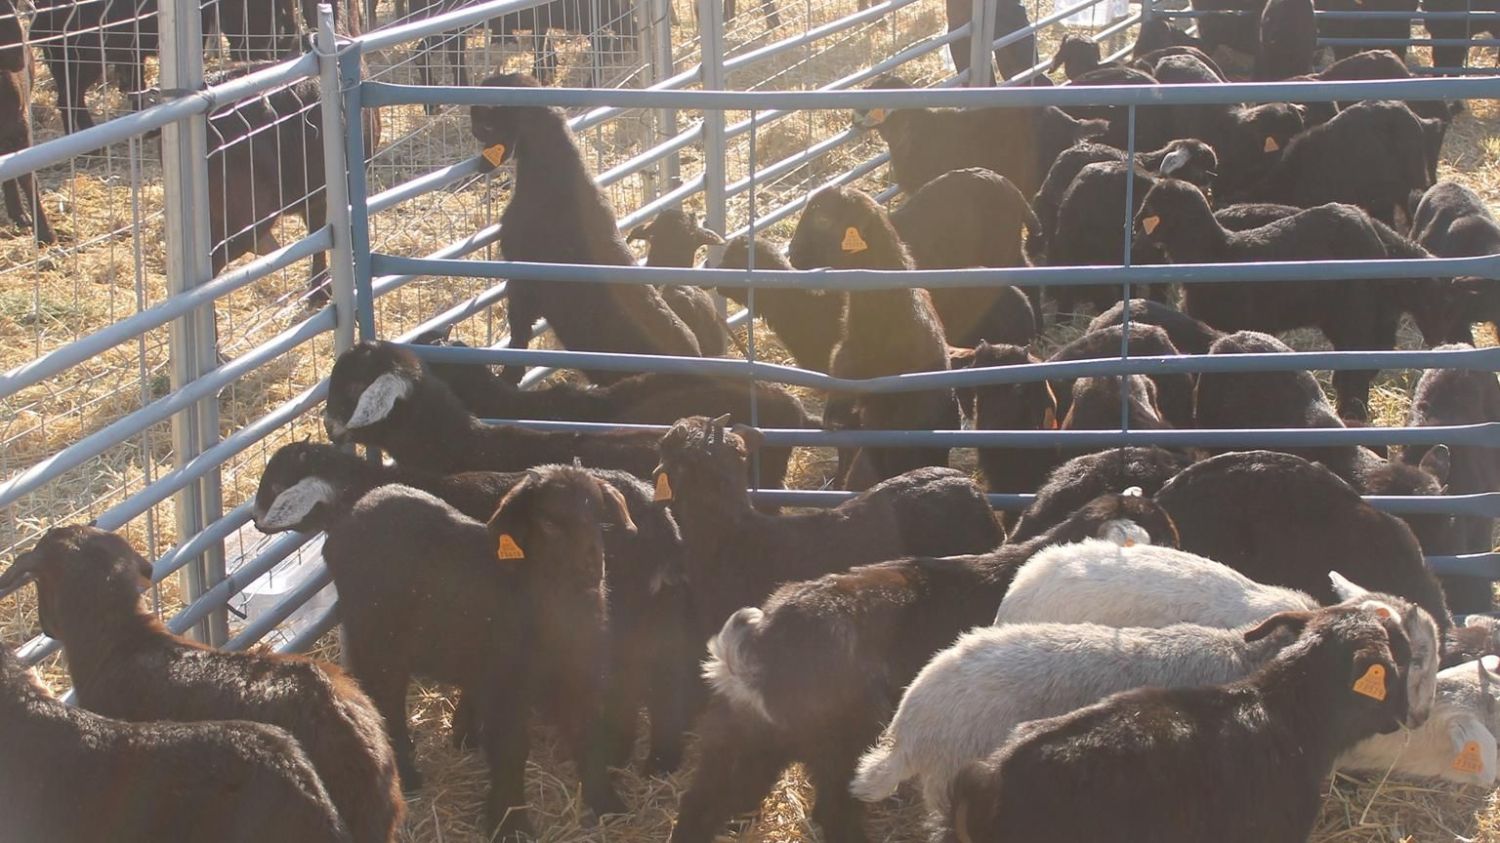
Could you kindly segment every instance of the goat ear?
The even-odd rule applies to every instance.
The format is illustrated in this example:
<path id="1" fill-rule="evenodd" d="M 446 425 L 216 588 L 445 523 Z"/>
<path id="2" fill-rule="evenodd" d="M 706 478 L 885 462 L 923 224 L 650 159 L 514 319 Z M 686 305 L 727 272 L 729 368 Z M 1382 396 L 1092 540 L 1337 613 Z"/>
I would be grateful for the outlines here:
<path id="1" fill-rule="evenodd" d="M 753 453 L 765 446 L 765 435 L 759 429 L 744 423 L 738 423 L 731 426 L 730 430 L 739 436 L 745 442 L 747 450 Z"/>
<path id="2" fill-rule="evenodd" d="M 1440 485 L 1447 486 L 1451 464 L 1451 451 L 1445 444 L 1439 444 L 1432 447 L 1422 458 L 1419 465 L 1420 469 L 1434 477 Z"/>
<path id="3" fill-rule="evenodd" d="M 1333 590 L 1338 597 L 1340 601 L 1346 601 L 1362 597 L 1371 593 L 1366 589 L 1352 582 L 1336 571 L 1329 570 L 1328 576 Z"/>
<path id="4" fill-rule="evenodd" d="M 1187 149 L 1180 147 L 1170 152 L 1163 159 L 1159 171 L 1162 176 L 1170 176 L 1188 164 L 1191 156 Z"/>
<path id="5" fill-rule="evenodd" d="M 1408 702 L 1405 691 L 1405 680 L 1397 668 L 1388 647 L 1382 643 L 1362 647 L 1354 653 L 1349 680 L 1350 693 L 1364 697 L 1391 708 L 1391 714 L 1398 722 L 1404 722 L 1408 715 Z M 1394 725 L 1384 733 L 1393 731 L 1398 727 Z"/>
<path id="6" fill-rule="evenodd" d="M 1244 634 L 1244 640 L 1248 642 L 1256 641 L 1267 637 L 1284 628 L 1298 635 L 1314 615 L 1314 611 L 1299 610 L 1279 612 L 1271 616 L 1261 623 Z"/>
<path id="7" fill-rule="evenodd" d="M 620 528 L 626 533 L 632 535 L 636 534 L 639 530 L 629 514 L 628 505 L 622 493 L 612 485 L 603 480 L 597 480 L 606 508 L 607 523 Z"/>
<path id="8" fill-rule="evenodd" d="M 627 236 L 627 242 L 646 241 L 650 241 L 650 223 L 642 223 L 633 228 Z"/>
<path id="9" fill-rule="evenodd" d="M 379 375 L 362 393 L 351 416 L 345 426 L 350 430 L 369 426 L 385 419 L 395 407 L 397 401 L 409 397 L 414 385 L 410 377 L 399 372 L 391 371 Z"/>
<path id="10" fill-rule="evenodd" d="M 319 504 L 330 504 L 334 502 L 335 494 L 333 488 L 321 478 L 312 476 L 304 478 L 280 493 L 268 508 L 264 516 L 256 519 L 256 526 L 263 531 L 278 531 L 294 529 L 308 519 Z"/>
<path id="11" fill-rule="evenodd" d="M 726 241 L 721 235 L 714 231 L 706 228 L 699 225 L 696 232 L 698 242 L 702 245 L 707 245 L 711 246 L 724 245 Z"/>

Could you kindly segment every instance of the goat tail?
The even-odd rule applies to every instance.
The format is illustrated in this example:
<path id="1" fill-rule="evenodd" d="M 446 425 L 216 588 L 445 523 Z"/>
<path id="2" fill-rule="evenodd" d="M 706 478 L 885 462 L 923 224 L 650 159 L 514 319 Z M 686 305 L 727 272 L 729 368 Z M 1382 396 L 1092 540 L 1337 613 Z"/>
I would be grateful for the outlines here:
<path id="1" fill-rule="evenodd" d="M 904 758 L 897 750 L 888 733 L 878 745 L 868 751 L 859 761 L 856 774 L 850 786 L 851 793 L 857 798 L 866 802 L 879 802 L 894 795 L 899 785 L 912 775 L 904 762 Z"/>
<path id="2" fill-rule="evenodd" d="M 769 722 L 774 722 L 768 710 L 763 696 L 755 683 L 757 673 L 750 647 L 753 638 L 764 619 L 764 611 L 755 607 L 744 607 L 730 616 L 719 633 L 708 641 L 709 658 L 703 664 L 703 675 L 715 692 L 723 696 L 738 707 L 754 712 Z"/>

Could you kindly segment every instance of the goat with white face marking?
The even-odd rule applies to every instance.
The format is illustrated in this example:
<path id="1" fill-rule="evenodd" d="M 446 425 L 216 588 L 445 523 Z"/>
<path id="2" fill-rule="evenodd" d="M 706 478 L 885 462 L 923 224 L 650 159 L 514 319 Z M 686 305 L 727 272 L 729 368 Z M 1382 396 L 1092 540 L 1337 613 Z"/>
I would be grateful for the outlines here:
<path id="1" fill-rule="evenodd" d="M 609 766 L 628 765 L 634 748 L 638 709 L 644 704 L 650 713 L 651 735 L 648 769 L 673 770 L 679 761 L 691 700 L 686 690 L 696 673 L 699 636 L 687 632 L 689 617 L 684 583 L 681 537 L 669 509 L 654 504 L 651 486 L 622 471 L 586 470 L 622 494 L 637 531 L 613 530 L 605 533 L 610 629 L 612 687 L 607 694 L 610 734 L 606 739 Z M 255 508 L 255 526 L 268 534 L 293 529 L 308 533 L 325 530 L 343 540 L 352 508 L 366 495 L 379 488 L 399 484 L 427 491 L 476 521 L 489 520 L 507 493 L 527 477 L 527 473 L 469 472 L 450 476 L 432 475 L 376 464 L 330 445 L 304 442 L 285 445 L 273 455 L 260 479 Z M 479 726 L 470 697 L 463 697 L 455 714 L 454 741 L 460 744 L 476 743 Z"/>
<path id="2" fill-rule="evenodd" d="M 535 431 L 514 427 L 485 425 L 473 416 L 441 379 L 432 376 L 413 353 L 392 343 L 365 341 L 342 353 L 331 371 L 324 423 L 330 439 L 337 443 L 352 441 L 386 450 L 400 465 L 435 472 L 454 472 L 472 470 L 513 471 L 548 462 L 566 463 L 578 458 L 588 467 L 621 469 L 648 478 L 655 464 L 656 433 L 632 431 L 573 433 Z"/>

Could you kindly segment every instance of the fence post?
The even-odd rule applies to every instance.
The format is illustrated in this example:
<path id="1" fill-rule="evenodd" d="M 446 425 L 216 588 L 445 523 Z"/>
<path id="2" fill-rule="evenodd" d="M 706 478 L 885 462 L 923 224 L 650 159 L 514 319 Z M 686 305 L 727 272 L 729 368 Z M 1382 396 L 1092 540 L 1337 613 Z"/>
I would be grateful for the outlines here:
<path id="1" fill-rule="evenodd" d="M 344 157 L 347 167 L 347 198 L 349 206 L 349 240 L 352 256 L 354 294 L 354 312 L 360 340 L 376 339 L 370 253 L 368 194 L 366 179 L 364 131 L 361 84 L 362 80 L 362 48 L 357 36 L 351 47 L 337 57 L 339 76 L 338 96 L 343 116 L 343 124 L 348 130 L 343 133 L 345 146 Z"/>
<path id="2" fill-rule="evenodd" d="M 211 235 L 204 209 L 208 208 L 207 115 L 199 115 L 165 125 L 161 136 L 165 205 L 168 293 L 181 294 L 212 278 Z M 200 7 L 196 1 L 160 4 L 160 85 L 163 90 L 195 91 L 203 89 L 203 42 Z M 168 326 L 171 389 L 180 389 L 218 366 L 214 307 L 210 304 L 183 316 Z M 175 495 L 176 541 L 185 541 L 222 516 L 221 470 L 217 468 Z M 218 399 L 209 397 L 172 417 L 173 464 L 180 468 L 218 440 Z M 181 572 L 188 601 L 196 600 L 225 576 L 223 542 L 216 542 Z M 225 612 L 219 608 L 188 631 L 196 639 L 216 646 L 228 638 Z"/>
<path id="3" fill-rule="evenodd" d="M 705 110 L 703 114 L 704 126 L 704 183 L 705 205 L 704 221 L 707 228 L 721 232 L 726 231 L 726 161 L 725 116 L 722 110 Z M 724 90 L 724 49 L 723 0 L 698 0 L 701 56 L 700 71 L 701 88 L 706 91 Z"/>
<path id="4" fill-rule="evenodd" d="M 320 98 L 327 212 L 327 219 L 333 237 L 329 263 L 331 276 L 332 302 L 337 320 L 335 327 L 335 351 L 340 353 L 354 345 L 355 330 L 353 250 L 351 240 L 351 219 L 344 140 L 345 128 L 343 118 L 337 37 L 335 32 L 332 5 L 321 2 L 318 7 L 318 28 L 316 44 L 320 70 Z"/>
<path id="5" fill-rule="evenodd" d="M 652 84 L 671 78 L 674 72 L 672 33 L 672 17 L 670 0 L 649 0 L 641 5 L 646 9 L 651 41 Z M 659 192 L 665 192 L 664 186 L 680 182 L 680 157 L 676 152 L 665 158 L 660 165 L 660 174 L 657 187 Z M 657 141 L 662 142 L 678 134 L 677 110 L 671 108 L 658 109 L 657 122 Z"/>
<path id="6" fill-rule="evenodd" d="M 970 57 L 968 87 L 990 87 L 993 83 L 992 58 L 995 26 L 996 0 L 973 0 L 970 25 Z"/>

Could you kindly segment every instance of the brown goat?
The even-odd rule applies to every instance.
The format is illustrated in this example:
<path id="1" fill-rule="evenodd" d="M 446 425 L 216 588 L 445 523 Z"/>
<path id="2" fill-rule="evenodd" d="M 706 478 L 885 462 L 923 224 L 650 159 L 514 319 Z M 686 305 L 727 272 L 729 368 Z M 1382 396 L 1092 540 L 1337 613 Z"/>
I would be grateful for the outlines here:
<path id="1" fill-rule="evenodd" d="M 361 690 L 333 665 L 300 657 L 218 651 L 170 634 L 142 602 L 141 594 L 150 584 L 151 567 L 121 536 L 82 525 L 53 528 L 44 535 L 33 550 L 19 556 L 0 579 L 0 590 L 32 578 L 36 579 L 41 631 L 63 643 L 75 692 L 81 706 L 105 716 L 134 721 L 171 719 L 181 721 L 244 719 L 280 726 L 296 737 L 307 751 L 355 841 L 393 841 L 405 811 L 394 759 L 379 713 Z"/>
<path id="2" fill-rule="evenodd" d="M 277 727 L 242 721 L 195 723 L 130 723 L 108 719 L 53 699 L 5 647 L 0 647 L 0 758 L 0 802 L 7 838 L 22 841 L 111 841 L 137 843 L 162 840 L 297 841 L 304 843 L 342 843 L 350 839 L 310 760 L 290 734 Z"/>

